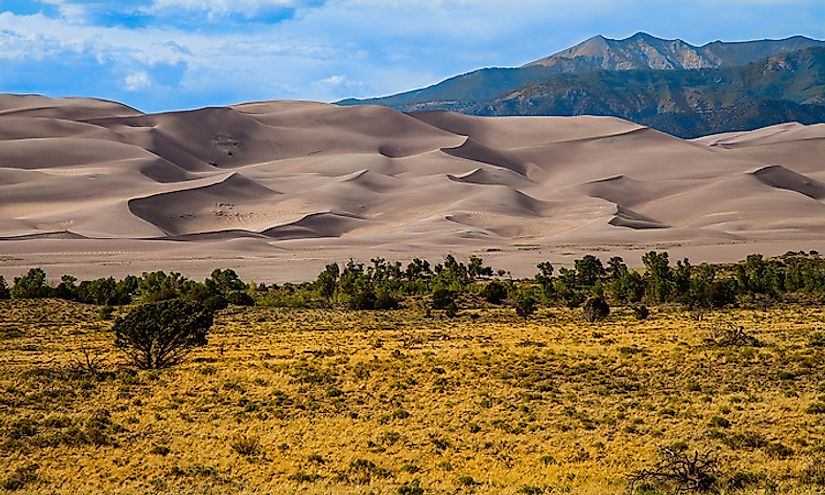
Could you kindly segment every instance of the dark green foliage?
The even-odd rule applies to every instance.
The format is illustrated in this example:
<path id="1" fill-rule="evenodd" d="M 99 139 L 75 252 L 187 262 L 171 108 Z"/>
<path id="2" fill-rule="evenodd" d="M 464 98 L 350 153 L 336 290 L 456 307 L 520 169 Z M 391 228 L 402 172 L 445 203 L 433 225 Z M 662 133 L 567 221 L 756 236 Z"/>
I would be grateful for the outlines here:
<path id="1" fill-rule="evenodd" d="M 671 296 L 675 291 L 675 286 L 672 269 L 669 265 L 669 256 L 667 252 L 659 253 L 651 251 L 642 256 L 642 261 L 646 269 L 644 277 L 645 287 L 645 299 L 650 302 L 655 303 L 661 303 L 668 302 Z"/>
<path id="2" fill-rule="evenodd" d="M 576 281 L 579 286 L 586 287 L 593 286 L 606 275 L 606 273 L 601 261 L 593 255 L 587 255 L 580 259 L 574 261 Z"/>
<path id="3" fill-rule="evenodd" d="M 237 291 L 228 293 L 225 298 L 228 303 L 233 305 L 242 306 L 254 306 L 255 302 L 253 298 L 245 292 Z"/>
<path id="4" fill-rule="evenodd" d="M 382 291 L 376 295 L 375 304 L 375 310 L 391 310 L 398 309 L 399 305 L 399 300 L 391 294 L 387 292 Z"/>
<path id="5" fill-rule="evenodd" d="M 610 313 L 610 308 L 606 301 L 601 297 L 591 297 L 585 304 L 583 308 L 583 312 L 585 319 L 589 322 L 593 322 L 600 321 L 608 317 Z"/>
<path id="6" fill-rule="evenodd" d="M 776 295 L 782 284 L 780 273 L 776 264 L 770 262 L 761 255 L 757 254 L 753 254 L 748 256 L 745 260 L 737 265 L 736 270 L 736 279 L 740 290 L 745 293 L 753 295 L 756 294 L 772 296 Z"/>
<path id="7" fill-rule="evenodd" d="M 432 297 L 432 309 L 445 309 L 452 304 L 455 304 L 456 296 L 457 296 L 455 292 L 447 289 L 438 289 L 433 292 Z"/>
<path id="8" fill-rule="evenodd" d="M 420 480 L 415 479 L 410 482 L 406 482 L 398 488 L 398 495 L 424 495 L 425 491 L 420 485 Z"/>
<path id="9" fill-rule="evenodd" d="M 155 302 L 179 297 L 184 286 L 185 278 L 179 273 L 174 272 L 167 274 L 162 271 L 155 271 L 157 272 L 143 273 L 137 288 L 143 302 Z"/>
<path id="10" fill-rule="evenodd" d="M 125 317 L 118 318 L 113 327 L 115 335 L 115 346 L 123 351 L 128 358 L 140 369 L 157 369 L 169 367 L 180 362 L 193 347 L 207 345 L 206 335 L 213 322 L 212 314 L 200 304 L 175 299 L 145 304 L 132 309 Z"/>
<path id="11" fill-rule="evenodd" d="M 708 309 L 713 309 L 720 308 L 734 304 L 736 300 L 736 281 L 730 278 L 718 279 L 718 268 L 703 262 L 695 271 L 690 280 L 689 296 L 687 301 L 689 308 L 698 307 Z"/>
<path id="12" fill-rule="evenodd" d="M 9 288 L 5 279 L 3 276 L 0 276 L 0 300 L 5 299 L 11 298 L 11 294 Z"/>
<path id="13" fill-rule="evenodd" d="M 633 272 L 629 271 L 620 258 L 613 258 L 608 272 L 608 280 L 605 285 L 605 290 L 611 299 L 616 302 L 621 304 L 634 303 L 641 301 L 644 295 L 645 289 L 645 283 L 642 276 L 637 272 Z"/>
<path id="14" fill-rule="evenodd" d="M 517 315 L 525 319 L 529 318 L 536 310 L 537 302 L 535 297 L 531 290 L 519 290 L 515 296 L 512 303 Z"/>
<path id="15" fill-rule="evenodd" d="M 549 262 L 540 262 L 537 266 L 539 272 L 535 275 L 534 279 L 541 287 L 544 295 L 546 299 L 551 299 L 556 293 L 553 276 L 554 272 L 554 266 Z"/>
<path id="16" fill-rule="evenodd" d="M 487 302 L 497 305 L 502 303 L 504 299 L 507 299 L 508 291 L 507 285 L 502 282 L 497 280 L 493 280 L 484 286 L 480 294 Z"/>
<path id="17" fill-rule="evenodd" d="M 365 287 L 352 294 L 350 297 L 348 305 L 349 309 L 356 310 L 372 310 L 376 309 L 376 304 L 377 298 L 371 287 Z"/>
<path id="18" fill-rule="evenodd" d="M 235 271 L 231 269 L 222 270 L 220 269 L 214 269 L 209 278 L 205 280 L 204 284 L 209 291 L 215 294 L 221 294 L 228 297 L 230 295 L 246 289 L 246 284 L 239 279 Z M 233 304 L 238 304 L 233 302 L 229 301 Z"/>
<path id="19" fill-rule="evenodd" d="M 434 270 L 435 274 L 430 282 L 433 289 L 445 289 L 457 292 L 464 291 L 472 280 L 466 265 L 457 261 L 453 255 L 447 255 L 443 264 L 437 264 Z"/>
<path id="20" fill-rule="evenodd" d="M 115 309 L 113 306 L 108 305 L 106 306 L 101 307 L 98 313 L 99 317 L 103 320 L 111 320 L 112 317 Z"/>
<path id="21" fill-rule="evenodd" d="M 335 294 L 338 283 L 338 279 L 340 275 L 340 269 L 336 263 L 327 264 L 325 268 L 318 276 L 314 284 L 320 296 L 329 302 Z"/>
<path id="22" fill-rule="evenodd" d="M 46 283 L 46 273 L 40 268 L 31 268 L 26 275 L 14 278 L 14 284 L 10 291 L 11 297 L 15 299 L 31 299 L 48 297 L 51 293 L 51 289 Z"/>
<path id="23" fill-rule="evenodd" d="M 107 305 L 124 305 L 131 303 L 131 294 L 137 289 L 138 281 L 137 277 L 128 277 L 118 283 L 114 278 L 111 277 L 81 282 L 74 292 L 78 301 L 86 304 Z"/>
<path id="24" fill-rule="evenodd" d="M 633 306 L 633 313 L 635 318 L 639 320 L 646 320 L 649 316 L 650 313 L 648 308 L 645 305 Z"/>
<path id="25" fill-rule="evenodd" d="M 218 294 L 212 294 L 203 299 L 202 302 L 203 306 L 208 310 L 213 313 L 227 308 L 229 304 L 227 298 L 222 295 Z"/>
<path id="26" fill-rule="evenodd" d="M 483 264 L 483 260 L 481 258 L 474 256 L 470 256 L 468 261 L 467 272 L 470 277 L 474 279 L 478 279 L 484 277 L 493 277 L 493 271 L 492 267 L 486 266 Z"/>

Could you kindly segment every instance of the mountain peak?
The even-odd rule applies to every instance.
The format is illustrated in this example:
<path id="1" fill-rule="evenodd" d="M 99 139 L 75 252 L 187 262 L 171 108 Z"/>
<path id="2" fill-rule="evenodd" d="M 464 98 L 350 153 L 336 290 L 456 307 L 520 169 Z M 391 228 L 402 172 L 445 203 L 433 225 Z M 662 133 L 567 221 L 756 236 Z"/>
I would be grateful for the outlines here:
<path id="1" fill-rule="evenodd" d="M 631 41 L 642 40 L 649 41 L 647 40 L 666 41 L 643 31 L 639 31 L 633 35 L 623 40 L 617 40 L 620 41 Z"/>
<path id="2" fill-rule="evenodd" d="M 627 38 L 621 39 L 611 39 L 600 35 L 592 37 L 577 45 L 526 65 L 554 68 L 561 72 L 578 72 L 590 70 L 646 70 L 693 69 L 736 66 L 746 64 L 773 55 L 791 52 L 813 47 L 825 46 L 825 42 L 799 35 L 779 40 L 766 40 L 735 42 L 716 41 L 700 46 L 695 46 L 679 39 L 663 39 L 642 31 L 640 31 Z M 643 49 L 639 44 L 646 45 Z"/>

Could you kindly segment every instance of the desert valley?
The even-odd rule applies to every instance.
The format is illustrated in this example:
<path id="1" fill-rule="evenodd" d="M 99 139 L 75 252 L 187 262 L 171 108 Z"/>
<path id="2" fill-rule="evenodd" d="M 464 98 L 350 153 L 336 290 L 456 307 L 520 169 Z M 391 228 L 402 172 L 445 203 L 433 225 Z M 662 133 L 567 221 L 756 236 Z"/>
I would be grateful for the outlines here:
<path id="1" fill-rule="evenodd" d="M 14 0 L 0 4 L 0 352 L 0 495 L 220 495 L 822 495 L 825 485 L 825 43 L 825 23 L 820 2 L 575 2 L 465 2 L 97 0 Z M 692 42 L 626 30 L 638 26 L 678 26 Z M 509 68 L 490 65 L 503 59 L 529 60 Z M 626 37 L 592 36 L 597 27 Z"/>

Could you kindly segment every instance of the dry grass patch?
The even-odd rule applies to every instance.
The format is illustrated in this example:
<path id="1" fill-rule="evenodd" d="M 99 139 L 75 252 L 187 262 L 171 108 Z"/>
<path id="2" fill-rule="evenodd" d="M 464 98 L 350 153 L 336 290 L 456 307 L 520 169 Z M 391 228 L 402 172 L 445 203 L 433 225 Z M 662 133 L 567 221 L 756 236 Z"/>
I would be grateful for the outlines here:
<path id="1" fill-rule="evenodd" d="M 164 371 L 133 371 L 115 353 L 95 362 L 95 373 L 76 365 L 92 352 L 107 352 L 112 346 L 111 320 L 101 320 L 96 307 L 50 301 L 0 302 L 0 434 L 0 489 L 29 493 L 264 493 L 441 494 L 454 493 L 503 494 L 532 493 L 625 494 L 633 474 L 656 467 L 661 446 L 673 452 L 718 452 L 718 489 L 727 493 L 820 493 L 823 488 L 821 461 L 825 455 L 825 424 L 817 406 L 825 402 L 825 347 L 818 344 L 825 326 L 825 313 L 814 307 L 710 313 L 699 322 L 683 312 L 654 309 L 646 320 L 636 320 L 631 309 L 616 308 L 605 322 L 584 323 L 580 311 L 542 310 L 528 322 L 505 310 L 485 310 L 453 320 L 428 318 L 416 311 L 342 312 L 233 308 L 218 315 L 206 347 L 195 350 L 183 365 Z M 721 345 L 709 341 L 728 322 L 735 322 L 763 345 Z M 636 493 L 666 493 L 652 484 L 637 487 Z"/>

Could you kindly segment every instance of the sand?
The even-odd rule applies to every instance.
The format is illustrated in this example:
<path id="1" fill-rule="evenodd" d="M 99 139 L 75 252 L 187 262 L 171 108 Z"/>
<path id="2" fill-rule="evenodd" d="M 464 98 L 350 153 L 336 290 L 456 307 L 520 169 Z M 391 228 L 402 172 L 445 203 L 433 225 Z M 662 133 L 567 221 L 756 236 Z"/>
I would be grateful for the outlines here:
<path id="1" fill-rule="evenodd" d="M 820 159 L 825 151 L 825 125 L 785 124 L 758 130 L 684 140 L 612 117 L 471 117 L 445 112 L 405 114 L 379 106 L 341 107 L 315 102 L 277 101 L 149 115 L 116 103 L 87 99 L 0 95 L 0 275 L 13 276 L 33 266 L 44 266 L 52 279 L 71 272 L 85 278 L 161 269 L 201 278 L 216 267 L 233 267 L 247 278 L 262 282 L 310 279 L 327 262 L 378 256 L 395 259 L 477 254 L 518 276 L 533 274 L 535 262 L 549 260 L 561 265 L 588 251 L 605 258 L 618 254 L 634 265 L 646 249 L 665 249 L 698 262 L 736 260 L 754 251 L 777 255 L 789 250 L 825 250 L 825 170 Z"/>

